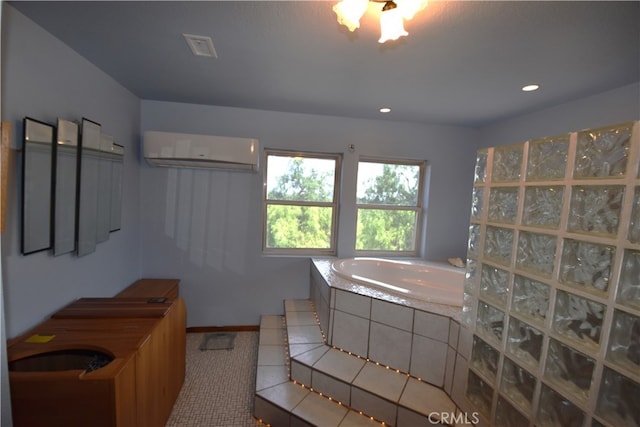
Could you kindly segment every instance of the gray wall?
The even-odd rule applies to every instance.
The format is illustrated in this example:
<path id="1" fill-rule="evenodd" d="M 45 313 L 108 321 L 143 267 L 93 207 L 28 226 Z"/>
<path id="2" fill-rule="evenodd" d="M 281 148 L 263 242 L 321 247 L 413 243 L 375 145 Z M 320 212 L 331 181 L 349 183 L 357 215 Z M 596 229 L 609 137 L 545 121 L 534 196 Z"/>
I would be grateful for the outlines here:
<path id="1" fill-rule="evenodd" d="M 307 257 L 266 256 L 261 253 L 262 223 L 262 174 L 198 170 L 153 168 L 143 164 L 141 171 L 142 257 L 143 275 L 176 276 L 182 279 L 181 291 L 187 302 L 189 326 L 257 324 L 261 313 L 282 313 L 282 298 L 308 298 L 309 261 Z M 343 167 L 338 250 L 338 256 L 352 256 L 354 244 L 356 167 L 359 156 L 423 159 L 430 165 L 430 189 L 427 216 L 425 259 L 440 259 L 465 255 L 476 133 L 473 129 L 353 119 L 163 102 L 142 101 L 142 131 L 151 130 L 259 138 L 263 147 L 343 154 Z M 355 153 L 348 150 L 349 144 L 355 144 Z"/>
<path id="2" fill-rule="evenodd" d="M 549 137 L 590 128 L 594 128 L 637 120 L 640 118 L 640 83 L 636 83 L 596 95 L 560 105 L 505 121 L 480 129 L 480 147 L 488 147 L 523 142 L 530 139 Z"/>
<path id="3" fill-rule="evenodd" d="M 533 113 L 477 130 L 450 127 L 351 119 L 152 101 L 142 101 L 142 129 L 258 138 L 265 147 L 297 150 L 342 153 L 344 157 L 338 248 L 338 256 L 353 256 L 355 215 L 354 197 L 356 165 L 359 156 L 425 159 L 429 165 L 429 200 L 427 208 L 424 259 L 442 259 L 465 254 L 473 163 L 477 148 L 521 142 L 525 140 L 631 120 L 639 118 L 639 84 L 629 86 Z M 261 254 L 262 220 L 262 174 L 149 168 L 143 161 L 141 175 L 142 249 L 142 270 L 144 275 L 174 276 L 182 278 L 182 292 L 189 308 L 188 319 L 189 326 L 256 324 L 261 313 L 281 313 L 283 298 L 306 298 L 308 290 L 308 262 L 306 258 L 265 256 Z M 353 154 L 348 149 L 350 143 L 357 147 Z"/>
<path id="4" fill-rule="evenodd" d="M 26 330 L 75 298 L 86 296 L 111 296 L 139 277 L 140 256 L 139 168 L 137 154 L 137 144 L 140 116 L 140 102 L 137 98 L 72 50 L 11 7 L 5 4 L 2 27 L 2 120 L 11 122 L 13 127 L 11 165 L 8 186 L 7 221 L 6 230 L 2 237 L 2 267 L 7 337 L 12 337 Z M 111 234 L 107 242 L 99 244 L 93 254 L 80 258 L 70 254 L 54 257 L 48 251 L 24 256 L 20 254 L 20 227 L 21 197 L 20 192 L 21 154 L 17 151 L 22 145 L 22 120 L 26 115 L 55 125 L 57 117 L 79 121 L 83 116 L 102 124 L 103 131 L 113 135 L 115 142 L 125 146 L 124 182 L 122 230 Z"/>

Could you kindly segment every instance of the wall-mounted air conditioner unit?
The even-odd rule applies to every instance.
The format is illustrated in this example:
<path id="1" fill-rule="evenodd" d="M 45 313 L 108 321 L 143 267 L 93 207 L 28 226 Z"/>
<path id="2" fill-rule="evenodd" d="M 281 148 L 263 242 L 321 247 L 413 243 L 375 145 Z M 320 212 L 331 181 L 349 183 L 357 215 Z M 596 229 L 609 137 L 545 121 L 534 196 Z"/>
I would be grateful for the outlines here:
<path id="1" fill-rule="evenodd" d="M 150 131 L 144 132 L 143 145 L 144 157 L 150 165 L 156 166 L 219 169 L 253 171 L 258 171 L 260 154 L 258 139 L 177 133 Z"/>

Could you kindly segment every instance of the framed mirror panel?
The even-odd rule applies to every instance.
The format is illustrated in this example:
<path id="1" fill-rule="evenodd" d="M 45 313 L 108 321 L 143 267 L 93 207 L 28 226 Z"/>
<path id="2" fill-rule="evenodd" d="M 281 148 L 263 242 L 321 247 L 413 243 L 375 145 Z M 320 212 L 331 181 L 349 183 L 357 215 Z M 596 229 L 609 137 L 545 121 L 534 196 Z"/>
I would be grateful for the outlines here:
<path id="1" fill-rule="evenodd" d="M 81 134 L 79 156 L 77 214 L 77 256 L 83 256 L 95 251 L 97 240 L 98 183 L 100 155 L 101 125 L 83 117 L 81 125 Z"/>
<path id="2" fill-rule="evenodd" d="M 21 248 L 24 255 L 51 248 L 52 234 L 52 182 L 54 127 L 46 123 L 26 117 L 23 121 L 24 139 L 23 143 L 22 170 L 22 225 Z"/>
<path id="3" fill-rule="evenodd" d="M 120 230 L 121 226 L 122 185 L 123 175 L 124 147 L 113 143 L 111 157 L 111 204 L 110 227 L 110 231 L 112 232 Z"/>
<path id="4" fill-rule="evenodd" d="M 54 256 L 72 252 L 76 249 L 76 201 L 78 154 L 78 124 L 69 120 L 57 119 L 57 142 L 54 146 L 55 164 L 55 176 L 53 230 L 53 252 Z"/>
<path id="5" fill-rule="evenodd" d="M 97 243 L 103 242 L 109 239 L 111 212 L 111 188 L 112 172 L 110 154 L 112 150 L 113 142 L 113 137 L 102 132 L 100 144 L 100 154 L 98 176 L 98 197 L 97 220 Z"/>

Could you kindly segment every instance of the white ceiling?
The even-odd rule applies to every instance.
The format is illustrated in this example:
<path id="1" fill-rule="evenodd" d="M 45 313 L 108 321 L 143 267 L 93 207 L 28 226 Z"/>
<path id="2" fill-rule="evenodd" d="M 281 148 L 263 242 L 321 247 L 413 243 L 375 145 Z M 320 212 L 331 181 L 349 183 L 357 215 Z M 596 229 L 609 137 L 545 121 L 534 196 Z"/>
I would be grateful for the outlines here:
<path id="1" fill-rule="evenodd" d="M 142 99 L 157 100 L 304 113 L 481 127 L 498 121 L 640 81 L 640 1 L 600 1 L 513 1 L 432 1 L 406 28 L 410 36 L 380 46 L 377 22 L 367 18 L 354 34 L 337 24 L 332 8 L 335 2 L 317 1 L 68 1 L 17 1 L 13 6 L 88 59 Z M 182 33 L 212 37 L 219 58 L 215 59 L 193 56 Z M 541 89 L 527 94 L 520 90 L 522 85 L 539 82 Z M 382 116 L 379 107 L 392 107 L 392 112 Z"/>

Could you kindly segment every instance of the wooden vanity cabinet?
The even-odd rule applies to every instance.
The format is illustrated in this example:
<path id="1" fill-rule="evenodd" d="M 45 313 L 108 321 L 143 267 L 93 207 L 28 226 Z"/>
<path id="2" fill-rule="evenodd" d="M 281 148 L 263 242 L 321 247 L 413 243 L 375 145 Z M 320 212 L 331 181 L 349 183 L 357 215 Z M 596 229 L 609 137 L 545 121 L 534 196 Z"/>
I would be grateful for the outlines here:
<path id="1" fill-rule="evenodd" d="M 143 278 L 136 281 L 115 296 L 115 298 L 166 298 L 173 301 L 172 315 L 177 320 L 172 320 L 165 325 L 165 332 L 168 342 L 168 346 L 171 350 L 169 354 L 169 364 L 171 373 L 169 386 L 171 406 L 168 410 L 168 416 L 184 382 L 186 366 L 186 307 L 184 301 L 179 295 L 180 279 L 169 279 Z"/>
<path id="2" fill-rule="evenodd" d="M 144 427 L 165 426 L 184 381 L 186 350 L 186 307 L 177 290 L 179 281 L 171 279 L 141 279 L 113 298 L 80 298 L 53 314 L 51 318 L 19 337 L 8 341 L 9 372 L 14 423 L 15 427 L 58 426 L 107 426 Z M 113 360 L 102 368 L 89 372 L 82 370 L 47 370 L 46 361 L 41 370 L 21 371 L 11 370 L 12 363 L 30 356 L 56 351 L 91 348 L 112 355 Z M 35 335 L 46 336 L 54 335 L 53 339 L 45 343 L 31 343 L 26 340 Z M 147 302 L 154 297 L 168 298 L 165 302 Z M 154 290 L 154 283 L 158 284 L 158 291 Z"/>
<path id="3" fill-rule="evenodd" d="M 44 375 L 40 372 L 11 372 L 10 377 L 13 423 L 15 427 L 61 426 L 94 426 L 98 427 L 125 426 L 137 426 L 136 367 L 132 352 L 130 358 L 117 358 L 106 367 L 88 374 L 79 370 L 48 373 Z"/>
<path id="4" fill-rule="evenodd" d="M 119 298 L 164 297 L 168 299 L 177 299 L 179 296 L 179 279 L 156 279 L 144 278 L 138 280 L 122 291 L 114 296 Z"/>
<path id="5" fill-rule="evenodd" d="M 173 315 L 179 320 L 172 320 L 169 324 L 171 325 L 166 332 L 169 342 L 168 346 L 173 350 L 169 352 L 169 362 L 172 374 L 170 381 L 171 399 L 176 400 L 184 381 L 186 366 L 186 307 L 183 300 L 179 295 L 179 291 L 180 279 L 169 279 L 143 278 L 136 281 L 115 296 L 117 298 L 164 298 L 175 301 L 173 307 L 174 312 Z"/>
<path id="6" fill-rule="evenodd" d="M 62 426 L 138 426 L 140 417 L 138 404 L 148 398 L 138 393 L 138 353 L 140 349 L 146 354 L 146 346 L 160 319 L 49 319 L 22 336 L 11 341 L 7 350 L 13 421 L 15 427 Z M 114 358 L 105 366 L 90 372 L 84 369 L 59 369 L 60 357 L 72 359 L 76 350 L 85 350 L 101 352 Z M 33 366 L 21 371 L 19 365 L 35 357 L 42 359 Z M 53 336 L 49 342 L 28 342 L 29 338 L 34 336 L 44 337 Z"/>
<path id="7" fill-rule="evenodd" d="M 159 319 L 165 317 L 172 308 L 174 300 L 168 300 L 165 302 L 150 302 L 150 298 L 81 298 L 72 302 L 66 306 L 52 314 L 51 318 L 84 318 L 82 319 L 97 318 L 107 319 L 110 318 L 154 318 Z"/>

